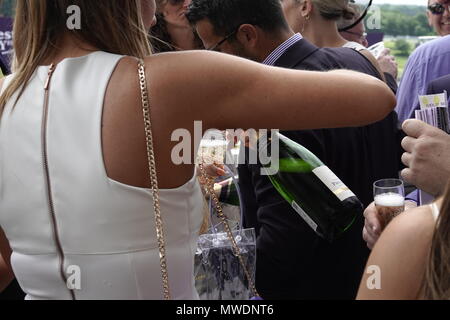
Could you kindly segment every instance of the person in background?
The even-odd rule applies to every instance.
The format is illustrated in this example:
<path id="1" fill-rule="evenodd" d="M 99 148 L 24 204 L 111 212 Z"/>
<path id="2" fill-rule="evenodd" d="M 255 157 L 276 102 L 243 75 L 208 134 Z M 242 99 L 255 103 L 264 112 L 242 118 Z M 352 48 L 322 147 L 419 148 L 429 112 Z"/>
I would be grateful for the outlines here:
<path id="1" fill-rule="evenodd" d="M 402 171 L 402 175 L 405 180 L 431 195 L 436 197 L 442 194 L 446 183 L 450 178 L 450 163 L 446 160 L 450 158 L 450 136 L 446 133 L 439 129 L 417 120 L 409 120 L 402 126 L 409 138 L 405 140 L 404 145 L 406 152 L 403 157 L 403 162 L 408 168 Z M 366 241 L 369 248 L 373 248 L 381 233 L 383 231 L 380 223 L 380 219 L 373 203 L 365 211 L 365 227 L 363 231 L 363 237 Z M 439 94 L 445 91 L 450 92 L 450 74 L 430 82 L 426 94 Z M 408 208 L 412 208 L 420 205 L 419 192 L 416 190 L 406 196 L 406 203 Z"/>
<path id="2" fill-rule="evenodd" d="M 157 21 L 155 26 L 153 26 L 150 32 L 150 39 L 154 54 L 155 53 L 200 49 L 203 49 L 201 41 L 188 22 L 185 16 L 185 11 L 192 0 L 157 0 L 157 11 L 156 15 Z"/>
<path id="3" fill-rule="evenodd" d="M 396 110 L 399 116 L 399 120 L 403 122 L 414 117 L 414 111 L 420 109 L 418 95 L 442 93 L 441 89 L 450 89 L 447 76 L 450 72 L 450 2 L 446 0 L 428 0 L 427 13 L 430 25 L 433 26 L 435 32 L 442 37 L 419 46 L 409 57 L 397 94 L 397 103 Z M 441 151 L 445 155 L 449 153 L 448 149 L 450 142 L 447 134 L 420 121 L 414 120 L 404 124 L 405 132 L 417 143 L 407 145 L 410 149 L 405 153 L 404 160 L 411 167 L 402 172 L 406 180 L 431 195 L 441 194 L 443 190 L 442 180 L 448 179 L 448 164 L 445 157 L 441 157 Z M 363 230 L 363 236 L 369 248 L 373 247 L 383 231 L 373 202 L 365 211 L 365 226 Z M 406 206 L 410 208 L 419 205 L 419 192 L 416 190 L 407 196 Z M 428 151 L 425 155 L 423 149 Z"/>
<path id="4" fill-rule="evenodd" d="M 366 49 L 369 45 L 367 39 L 367 35 L 364 23 L 365 22 L 361 21 L 360 22 L 351 28 L 339 32 L 342 37 L 348 41 L 359 43 L 361 45 Z"/>
<path id="5" fill-rule="evenodd" d="M 450 2 L 446 0 L 429 0 L 428 3 L 427 13 L 430 25 L 433 26 L 434 30 L 441 38 L 436 39 L 419 46 L 410 56 L 405 67 L 404 73 L 397 92 L 397 103 L 396 110 L 398 114 L 400 122 L 414 117 L 414 113 L 419 107 L 418 95 L 424 95 L 430 82 L 443 76 L 450 74 L 450 8 L 449 10 Z"/>
<path id="6" fill-rule="evenodd" d="M 409 210 L 393 219 L 388 225 L 375 246 L 367 263 L 367 268 L 361 281 L 357 299 L 362 300 L 374 299 L 379 300 L 410 300 L 417 299 L 450 300 L 450 184 L 441 198 L 430 205 L 424 206 Z"/>
<path id="7" fill-rule="evenodd" d="M 375 57 L 381 70 L 384 74 L 385 78 L 387 82 L 391 88 L 395 88 L 396 93 L 397 89 L 398 66 L 394 56 L 390 55 L 390 49 L 385 48 L 378 57 Z M 361 45 L 365 48 L 369 47 L 368 46 L 367 35 L 365 28 L 364 22 L 361 21 L 349 30 L 340 31 L 340 35 L 345 39 L 349 41 L 357 43 Z"/>
<path id="8" fill-rule="evenodd" d="M 402 161 L 407 167 L 402 172 L 402 177 L 408 182 L 422 190 L 436 197 L 438 197 L 444 193 L 446 183 L 450 178 L 450 145 L 450 135 L 437 128 L 418 120 L 406 120 L 403 125 L 403 129 L 407 135 L 403 140 L 402 145 L 405 151 L 402 157 Z M 365 226 L 363 232 L 363 236 L 369 248 L 373 248 L 383 231 L 378 213 L 373 203 L 364 211 L 365 219 Z M 412 208 L 417 206 L 418 202 L 417 191 L 415 195 L 408 195 L 406 203 L 406 208 Z"/>
<path id="9" fill-rule="evenodd" d="M 339 20 L 351 20 L 355 18 L 356 11 L 349 4 L 349 0 L 281 0 L 285 16 L 289 24 L 294 32 L 298 32 L 310 42 L 319 47 L 346 47 L 354 49 L 366 58 L 377 70 L 383 81 L 386 81 L 375 57 L 363 46 L 356 42 L 346 40 L 339 33 L 337 24 Z"/>
<path id="10" fill-rule="evenodd" d="M 449 21 L 450 15 L 449 8 L 450 2 L 447 0 L 428 0 L 427 15 L 429 25 L 433 28 L 435 33 L 440 36 L 446 36 L 450 34 L 450 26 Z"/>
<path id="11" fill-rule="evenodd" d="M 257 235 L 257 251 L 256 284 L 258 290 L 264 299 L 354 299 L 364 266 L 369 253 L 360 235 L 363 224 L 362 214 L 342 238 L 331 244 L 318 237 L 282 197 L 277 192 L 267 177 L 260 175 L 261 164 L 239 164 L 239 183 L 242 194 L 245 227 L 255 227 Z M 278 0 L 193 0 L 187 14 L 188 19 L 196 29 L 206 48 L 242 57 L 265 64 L 294 69 L 325 70 L 340 68 L 353 69 L 377 76 L 377 70 L 362 56 L 356 51 L 348 48 L 317 48 L 288 26 Z M 286 136 L 308 148 L 321 159 L 366 203 L 372 196 L 372 189 L 366 185 L 375 178 L 372 174 L 389 175 L 398 173 L 398 167 L 391 164 L 400 163 L 399 145 L 386 152 L 386 141 L 393 140 L 388 131 L 377 132 L 375 141 L 369 139 L 369 128 L 344 128 L 340 129 L 281 132 Z M 396 119 L 390 118 L 382 121 L 395 129 Z M 334 272 L 326 274 L 325 268 L 334 265 Z M 350 163 L 358 163 L 354 168 L 349 168 Z"/>

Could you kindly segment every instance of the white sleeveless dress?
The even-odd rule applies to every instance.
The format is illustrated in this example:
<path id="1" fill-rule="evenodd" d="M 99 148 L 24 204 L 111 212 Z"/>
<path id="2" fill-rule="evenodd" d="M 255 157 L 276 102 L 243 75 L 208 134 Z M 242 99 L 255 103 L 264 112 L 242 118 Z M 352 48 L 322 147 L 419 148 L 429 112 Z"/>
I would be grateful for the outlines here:
<path id="1" fill-rule="evenodd" d="M 440 211 L 439 207 L 437 206 L 436 202 L 434 202 L 429 205 L 433 216 L 434 220 L 437 221 L 439 217 Z"/>
<path id="2" fill-rule="evenodd" d="M 104 96 L 111 74 L 122 57 L 102 52 L 95 52 L 83 57 L 66 59 L 59 63 L 52 78 L 49 96 L 47 131 L 42 135 L 43 124 L 44 86 L 49 68 L 44 66 L 37 69 L 16 106 L 12 111 L 13 98 L 7 104 L 0 122 L 0 225 L 7 237 L 13 251 L 11 262 L 17 279 L 29 299 L 162 299 L 162 284 L 151 194 L 149 190 L 125 185 L 108 178 L 104 166 L 101 143 L 101 124 Z M 198 233 L 202 219 L 202 195 L 195 176 L 180 188 L 160 191 L 161 210 L 165 227 L 168 270 L 172 299 L 197 299 L 193 276 L 193 260 Z M 47 154 L 48 170 L 44 169 L 44 147 Z M 12 77 L 7 77 L 3 89 L 10 83 Z"/>

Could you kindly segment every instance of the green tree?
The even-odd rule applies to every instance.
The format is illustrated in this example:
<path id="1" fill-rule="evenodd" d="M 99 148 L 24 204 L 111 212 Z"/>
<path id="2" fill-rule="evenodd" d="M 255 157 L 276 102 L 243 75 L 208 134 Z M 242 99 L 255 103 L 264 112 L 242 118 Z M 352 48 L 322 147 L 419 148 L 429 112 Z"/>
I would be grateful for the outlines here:
<path id="1" fill-rule="evenodd" d="M 408 56 L 411 50 L 410 45 L 407 40 L 402 39 L 400 39 L 395 41 L 395 49 L 399 51 L 399 54 L 402 56 Z"/>
<path id="2" fill-rule="evenodd" d="M 391 5 L 382 5 L 379 7 L 381 10 L 381 31 L 388 35 L 395 36 L 424 36 L 433 34 L 433 30 L 428 24 L 426 13 L 426 8 L 423 6 L 413 6 Z M 380 31 L 379 29 L 374 31 Z"/>

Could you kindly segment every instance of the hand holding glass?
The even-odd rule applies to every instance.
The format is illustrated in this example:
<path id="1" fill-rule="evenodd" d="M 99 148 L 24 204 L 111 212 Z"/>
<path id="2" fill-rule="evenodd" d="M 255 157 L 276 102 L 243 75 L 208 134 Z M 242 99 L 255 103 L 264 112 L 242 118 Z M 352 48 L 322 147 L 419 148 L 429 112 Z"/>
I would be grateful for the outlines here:
<path id="1" fill-rule="evenodd" d="M 384 229 L 387 225 L 393 218 L 399 214 L 404 211 L 405 205 L 405 195 L 404 186 L 402 181 L 398 179 L 384 179 L 374 182 L 374 195 L 375 205 L 377 209 L 379 215 L 381 219 L 382 228 Z"/>

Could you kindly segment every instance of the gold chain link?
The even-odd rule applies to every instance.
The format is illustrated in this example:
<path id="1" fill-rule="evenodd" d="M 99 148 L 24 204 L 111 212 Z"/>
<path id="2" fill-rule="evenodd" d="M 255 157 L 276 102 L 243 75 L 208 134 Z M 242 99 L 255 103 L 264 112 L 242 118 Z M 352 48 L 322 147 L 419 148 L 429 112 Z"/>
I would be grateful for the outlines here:
<path id="1" fill-rule="evenodd" d="M 199 168 L 204 180 L 204 186 L 206 193 L 210 195 L 214 203 L 215 209 L 225 228 L 228 237 L 232 245 L 232 249 L 234 254 L 238 259 L 244 271 L 246 277 L 248 281 L 250 287 L 255 297 L 260 297 L 257 291 L 252 278 L 245 264 L 240 250 L 232 233 L 226 217 L 223 212 L 222 207 L 216 194 L 214 191 L 214 186 L 213 178 L 207 175 L 206 171 L 203 166 L 203 164 L 199 164 Z"/>
<path id="2" fill-rule="evenodd" d="M 143 61 L 139 59 L 138 67 L 141 96 L 144 120 L 146 140 L 149 171 L 155 216 L 155 222 L 158 245 L 159 250 L 161 271 L 163 288 L 163 295 L 165 300 L 170 300 L 170 294 L 168 276 L 165 247 L 165 241 L 162 217 L 161 217 L 156 167 L 153 143 L 152 129 L 150 113 L 150 108 L 148 91 L 145 70 L 145 66 Z"/>

